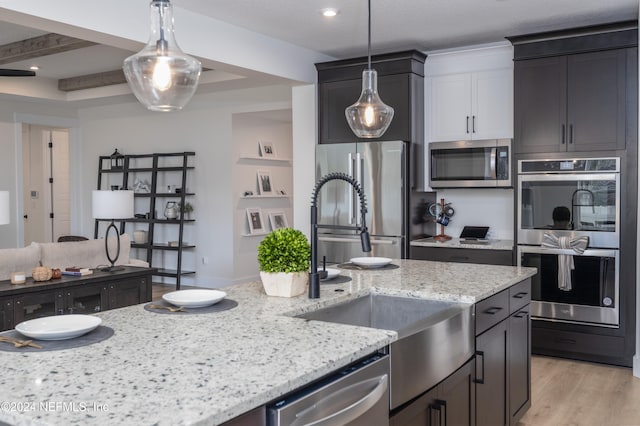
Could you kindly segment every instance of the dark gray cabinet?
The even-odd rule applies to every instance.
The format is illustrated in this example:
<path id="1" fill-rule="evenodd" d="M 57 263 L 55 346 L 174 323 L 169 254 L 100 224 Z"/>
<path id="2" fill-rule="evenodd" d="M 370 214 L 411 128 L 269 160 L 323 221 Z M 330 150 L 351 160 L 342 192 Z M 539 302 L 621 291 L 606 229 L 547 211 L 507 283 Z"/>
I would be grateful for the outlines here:
<path id="1" fill-rule="evenodd" d="M 530 372 L 531 335 L 531 322 L 528 307 L 526 307 L 509 316 L 508 325 L 509 359 L 508 367 L 509 377 L 509 411 L 510 421 L 512 425 L 516 424 L 519 419 L 530 406 L 531 402 Z"/>
<path id="2" fill-rule="evenodd" d="M 424 63 L 426 56 L 420 52 L 410 51 L 372 57 L 372 67 L 378 72 L 378 91 L 382 101 L 394 108 L 394 117 L 388 129 L 382 137 L 374 140 L 399 140 L 415 142 L 421 144 L 424 138 Z M 362 139 L 357 138 L 351 130 L 345 118 L 345 109 L 357 101 L 362 89 L 362 72 L 367 66 L 366 58 L 353 59 L 316 64 L 318 75 L 318 93 L 319 143 L 351 143 Z"/>
<path id="3" fill-rule="evenodd" d="M 471 426 L 475 425 L 475 395 L 476 389 L 474 383 L 474 363 L 472 359 L 434 388 L 420 396 L 399 412 L 390 418 L 390 426 L 442 426 L 451 425 L 462 426 L 467 425 Z"/>
<path id="4" fill-rule="evenodd" d="M 577 151 L 623 150 L 626 143 L 625 121 L 627 49 L 617 49 L 607 51 L 516 61 L 514 82 L 515 88 L 515 149 L 515 153 L 537 153 Z"/>
<path id="5" fill-rule="evenodd" d="M 508 330 L 506 321 L 502 321 L 476 338 L 476 426 L 493 426 L 508 425 L 506 404 L 507 398 L 507 336 Z"/>
<path id="6" fill-rule="evenodd" d="M 604 151 L 625 150 L 628 144 L 634 142 L 632 122 L 636 121 L 637 115 L 633 116 L 635 92 L 636 82 L 638 30 L 636 20 L 596 26 L 509 37 L 514 47 L 514 154 Z"/>
<path id="7" fill-rule="evenodd" d="M 529 310 L 531 295 L 531 280 L 527 279 L 476 304 L 476 355 L 475 359 L 476 407 L 476 425 L 497 426 L 514 426 L 531 405 L 530 369 L 531 347 L 531 324 Z"/>
<path id="8" fill-rule="evenodd" d="M 410 258 L 417 260 L 425 260 L 449 262 L 489 264 L 496 265 L 505 265 L 509 266 L 513 264 L 513 256 L 512 251 L 508 250 L 475 249 L 459 248 L 435 247 L 415 246 L 410 246 Z"/>
<path id="9" fill-rule="evenodd" d="M 74 287 L 67 289 L 63 291 L 65 302 L 63 310 L 65 314 L 90 314 L 109 309 L 107 297 L 108 290 L 106 282 L 97 284 Z"/>
<path id="10" fill-rule="evenodd" d="M 14 306 L 12 298 L 0 298 L 0 330 L 6 330 L 14 328 Z"/>
<path id="11" fill-rule="evenodd" d="M 124 280 L 118 282 L 110 283 L 108 287 L 109 309 L 114 309 L 146 302 L 151 300 L 151 288 L 149 280 L 147 277 L 143 277 L 134 279 Z"/>
<path id="12" fill-rule="evenodd" d="M 91 275 L 80 277 L 63 276 L 61 279 L 44 282 L 35 282 L 29 277 L 26 284 L 18 286 L 11 284 L 8 280 L 0 282 L 0 331 L 8 330 L 14 328 L 16 324 L 28 320 L 47 316 L 67 314 L 92 314 L 98 312 L 142 303 L 150 301 L 152 296 L 151 277 L 156 269 L 148 268 L 125 267 L 122 271 L 112 272 L 106 272 L 96 271 Z"/>

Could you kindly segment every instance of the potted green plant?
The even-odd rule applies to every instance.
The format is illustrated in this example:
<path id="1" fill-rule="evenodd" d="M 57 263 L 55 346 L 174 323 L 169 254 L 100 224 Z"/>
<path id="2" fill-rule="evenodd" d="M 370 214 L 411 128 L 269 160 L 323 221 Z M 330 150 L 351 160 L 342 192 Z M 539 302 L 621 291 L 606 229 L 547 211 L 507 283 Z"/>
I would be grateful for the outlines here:
<path id="1" fill-rule="evenodd" d="M 192 212 L 193 212 L 193 207 L 191 203 L 189 202 L 185 202 L 184 206 L 181 207 L 181 213 L 185 219 L 189 220 Z"/>
<path id="2" fill-rule="evenodd" d="M 293 297 L 304 293 L 309 279 L 308 275 L 310 262 L 310 245 L 307 238 L 301 231 L 290 228 L 279 228 L 266 235 L 258 247 L 258 259 L 261 279 L 267 295 L 285 297 Z"/>

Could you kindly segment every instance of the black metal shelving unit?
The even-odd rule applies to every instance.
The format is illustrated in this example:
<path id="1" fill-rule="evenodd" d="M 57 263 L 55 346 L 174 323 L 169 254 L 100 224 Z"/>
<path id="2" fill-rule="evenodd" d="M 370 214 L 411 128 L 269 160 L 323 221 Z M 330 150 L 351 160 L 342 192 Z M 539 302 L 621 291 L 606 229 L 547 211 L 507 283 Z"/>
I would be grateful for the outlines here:
<path id="1" fill-rule="evenodd" d="M 120 221 L 120 233 L 124 234 L 127 224 L 143 223 L 148 225 L 147 243 L 141 244 L 132 241 L 131 248 L 146 250 L 146 260 L 153 268 L 153 251 L 171 251 L 176 252 L 176 268 L 158 268 L 154 276 L 175 278 L 176 290 L 180 289 L 181 277 L 195 274 L 195 271 L 186 270 L 182 269 L 182 259 L 183 251 L 195 248 L 194 244 L 185 243 L 183 239 L 185 224 L 195 223 L 194 219 L 185 219 L 184 213 L 180 214 L 178 219 L 162 219 L 158 217 L 164 210 L 163 206 L 158 207 L 157 202 L 166 200 L 179 202 L 180 206 L 184 206 L 187 199 L 196 194 L 186 192 L 187 186 L 188 172 L 194 169 L 188 159 L 195 157 L 195 152 L 181 152 L 177 153 L 163 153 L 124 155 L 123 168 L 111 169 L 111 156 L 99 156 L 97 189 L 108 189 L 112 183 L 109 179 L 109 186 L 103 187 L 103 176 L 113 174 L 122 174 L 120 188 L 124 190 L 131 189 L 132 183 L 129 178 L 135 178 L 136 174 L 142 174 L 150 176 L 150 192 L 138 192 L 134 193 L 135 200 L 148 200 L 148 204 L 144 203 L 152 217 L 146 218 L 133 218 Z M 154 242 L 155 226 L 178 226 L 178 246 L 170 246 L 166 243 Z M 178 182 L 182 190 L 178 193 L 159 192 L 159 176 L 164 173 L 176 173 L 180 175 Z M 99 222 L 105 220 L 95 220 L 94 238 L 98 238 Z M 138 164 L 151 162 L 151 167 L 138 167 Z M 160 211 L 158 216 L 154 213 Z M 137 207 L 142 203 L 136 203 Z"/>

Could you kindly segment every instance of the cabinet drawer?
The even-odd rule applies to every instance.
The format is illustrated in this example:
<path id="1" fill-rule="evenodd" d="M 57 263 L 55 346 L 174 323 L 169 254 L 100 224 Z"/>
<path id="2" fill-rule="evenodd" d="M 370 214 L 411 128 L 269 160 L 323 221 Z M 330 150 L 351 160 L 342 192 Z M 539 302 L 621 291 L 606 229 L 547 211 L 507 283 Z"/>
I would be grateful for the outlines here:
<path id="1" fill-rule="evenodd" d="M 499 322 L 507 318 L 509 314 L 509 293 L 507 289 L 501 292 L 477 303 L 475 307 L 476 311 L 476 336 L 482 333 Z"/>
<path id="2" fill-rule="evenodd" d="M 531 299 L 531 279 L 526 280 L 513 286 L 508 290 L 509 294 L 509 314 L 512 314 L 520 309 L 530 303 Z"/>

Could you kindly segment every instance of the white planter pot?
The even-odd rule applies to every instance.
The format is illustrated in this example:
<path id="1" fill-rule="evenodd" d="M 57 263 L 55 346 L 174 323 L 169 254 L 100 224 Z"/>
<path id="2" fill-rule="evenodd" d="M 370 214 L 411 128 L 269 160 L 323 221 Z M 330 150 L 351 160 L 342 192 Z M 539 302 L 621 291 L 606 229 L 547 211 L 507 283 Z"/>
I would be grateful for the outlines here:
<path id="1" fill-rule="evenodd" d="M 305 293 L 308 282 L 308 272 L 286 273 L 282 272 L 276 273 L 270 273 L 261 271 L 260 275 L 266 294 L 270 296 L 289 297 L 294 297 Z"/>

